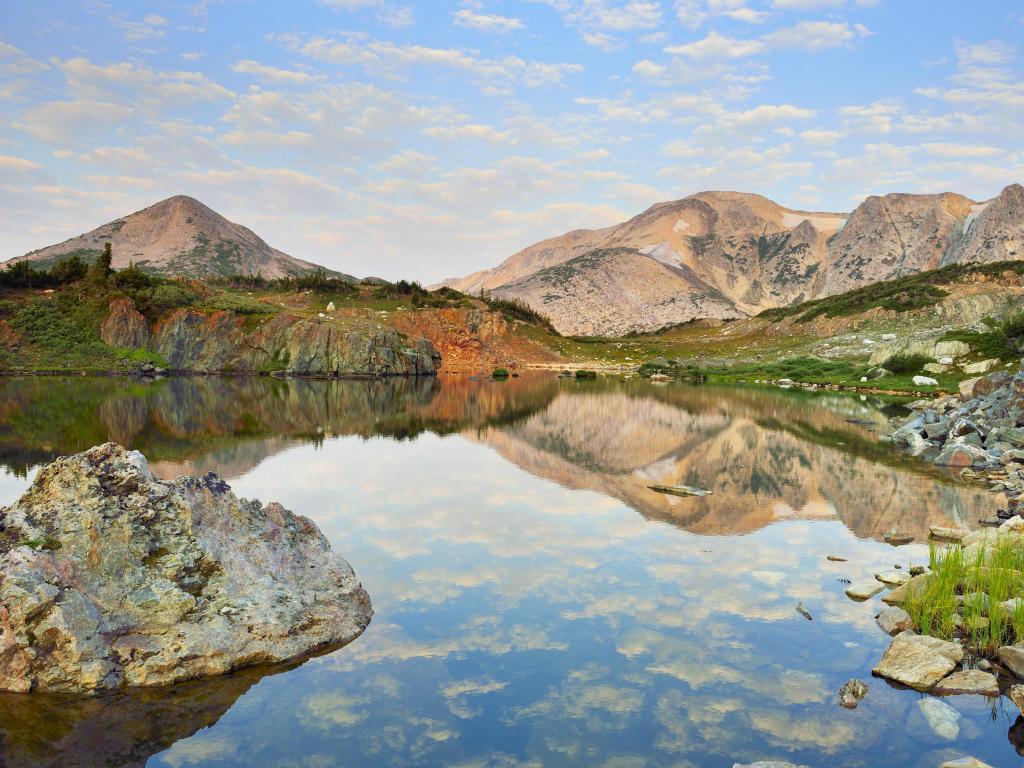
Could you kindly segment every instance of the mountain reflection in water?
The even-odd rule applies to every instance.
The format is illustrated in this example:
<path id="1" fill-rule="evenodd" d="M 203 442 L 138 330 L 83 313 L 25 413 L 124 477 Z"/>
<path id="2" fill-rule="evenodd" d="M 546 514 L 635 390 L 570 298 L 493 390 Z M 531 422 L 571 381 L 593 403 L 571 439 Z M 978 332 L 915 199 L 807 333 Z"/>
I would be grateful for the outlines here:
<path id="1" fill-rule="evenodd" d="M 922 538 L 932 524 L 976 526 L 971 510 L 1001 501 L 981 489 L 954 484 L 942 472 L 903 456 L 876 438 L 887 426 L 880 402 L 868 403 L 845 395 L 792 393 L 780 390 L 702 387 L 654 387 L 642 382 L 563 383 L 549 374 L 535 374 L 503 383 L 460 378 L 345 381 L 191 377 L 145 382 L 104 379 L 0 379 L 0 464 L 23 476 L 31 466 L 111 440 L 142 451 L 163 477 L 214 471 L 229 479 L 255 469 L 264 459 L 295 444 L 348 435 L 409 439 L 427 431 L 443 435 L 461 432 L 492 447 L 522 469 L 570 488 L 594 490 L 621 500 L 645 516 L 703 534 L 743 533 L 787 517 L 840 518 L 857 536 L 879 538 L 894 525 Z M 652 483 L 691 485 L 715 491 L 702 499 L 682 499 L 648 490 Z"/>
<path id="2" fill-rule="evenodd" d="M 848 396 L 747 388 L 656 386 L 639 381 L 574 382 L 545 373 L 499 382 L 448 376 L 437 380 L 319 381 L 248 378 L 178 378 L 153 382 L 87 378 L 0 379 L 0 504 L 17 497 L 37 464 L 112 439 L 144 452 L 161 476 L 217 471 L 242 495 L 278 500 L 315 521 L 355 568 L 374 601 L 375 617 L 366 633 L 350 646 L 277 675 L 258 670 L 178 688 L 68 704 L 40 697 L 0 696 L 0 762 L 6 765 L 155 766 L 546 766 L 579 765 L 720 768 L 767 758 L 809 765 L 931 767 L 970 753 L 999 768 L 1020 763 L 1012 741 L 1023 729 L 1011 704 L 963 696 L 947 699 L 956 717 L 955 735 L 932 727 L 918 695 L 869 678 L 888 639 L 873 624 L 874 605 L 847 600 L 840 578 L 871 579 L 874 572 L 927 559 L 923 544 L 893 550 L 878 540 L 894 524 L 922 538 L 933 523 L 975 525 L 1001 498 L 902 456 L 877 438 L 887 425 L 883 403 Z M 838 709 L 835 692 L 850 676 L 869 680 L 870 694 L 854 712 Z M 713 490 L 708 498 L 680 498 L 651 492 L 651 483 L 683 483 Z M 810 623 L 793 609 L 799 601 L 814 615 Z M 842 554 L 848 563 L 828 562 L 827 553 Z"/>

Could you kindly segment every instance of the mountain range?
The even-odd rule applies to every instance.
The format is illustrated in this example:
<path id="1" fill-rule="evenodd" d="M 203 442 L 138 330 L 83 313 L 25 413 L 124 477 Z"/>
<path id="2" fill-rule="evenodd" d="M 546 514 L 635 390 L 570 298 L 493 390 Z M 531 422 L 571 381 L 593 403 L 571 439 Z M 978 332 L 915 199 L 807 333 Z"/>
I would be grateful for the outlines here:
<path id="1" fill-rule="evenodd" d="M 521 300 L 548 316 L 560 333 L 574 335 L 622 335 L 632 332 L 646 332 L 698 318 L 738 319 L 771 308 L 839 293 L 868 284 L 954 263 L 1024 259 L 1024 187 L 1013 183 L 991 200 L 978 202 L 958 194 L 890 194 L 866 198 L 852 213 L 812 212 L 789 209 L 757 194 L 730 192 L 702 192 L 677 201 L 659 203 L 624 223 L 597 230 L 576 230 L 526 247 L 497 266 L 442 283 L 467 293 L 490 291 L 493 295 Z"/>
<path id="2" fill-rule="evenodd" d="M 601 229 L 571 231 L 524 248 L 495 267 L 441 283 L 473 295 L 485 290 L 495 296 L 520 300 L 549 317 L 554 327 L 563 334 L 616 336 L 656 330 L 695 319 L 735 319 L 753 315 L 763 310 L 840 293 L 857 287 L 955 263 L 1024 259 L 1024 187 L 1013 183 L 992 200 L 977 202 L 957 193 L 871 195 L 850 213 L 805 211 L 786 208 L 760 195 L 736 192 L 703 192 L 675 201 L 659 203 L 623 223 Z M 197 276 L 257 274 L 268 278 L 303 275 L 322 268 L 271 247 L 248 228 L 232 222 L 192 197 L 178 195 L 103 225 L 90 232 L 16 258 L 43 268 L 74 254 L 91 261 L 110 241 L 115 269 L 132 263 L 154 274 Z"/>
<path id="3" fill-rule="evenodd" d="M 314 264 L 291 256 L 270 246 L 252 231 L 225 218 L 194 198 L 178 194 L 151 206 L 103 225 L 89 232 L 57 244 L 28 253 L 11 261 L 27 260 L 38 267 L 45 267 L 74 254 L 90 262 L 101 252 L 106 242 L 112 243 L 113 267 L 120 269 L 133 263 L 147 272 L 169 276 L 182 275 L 198 277 L 216 275 L 259 275 L 270 278 L 308 274 L 321 268 Z"/>

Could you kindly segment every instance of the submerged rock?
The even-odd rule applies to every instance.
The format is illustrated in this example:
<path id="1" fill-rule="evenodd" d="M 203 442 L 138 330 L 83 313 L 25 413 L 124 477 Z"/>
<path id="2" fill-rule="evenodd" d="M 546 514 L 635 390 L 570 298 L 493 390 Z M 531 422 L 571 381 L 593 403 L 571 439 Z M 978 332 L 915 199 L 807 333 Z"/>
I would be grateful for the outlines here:
<path id="1" fill-rule="evenodd" d="M 0 691 L 95 692 L 129 686 L 151 686 L 224 673 L 243 666 L 289 660 L 318 649 L 351 641 L 365 629 L 372 614 L 369 599 L 347 562 L 334 552 L 314 523 L 273 503 L 239 500 L 216 474 L 164 482 L 154 478 L 143 455 L 108 443 L 46 465 L 18 503 L 0 510 L 0 629 Z"/>
<path id="2" fill-rule="evenodd" d="M 884 541 L 894 546 L 898 546 L 912 542 L 915 538 L 910 534 L 903 532 L 896 528 L 893 528 L 886 532 L 883 537 Z"/>
<path id="3" fill-rule="evenodd" d="M 960 726 L 961 714 L 954 708 L 941 700 L 933 698 L 924 698 L 918 701 L 918 709 L 933 734 L 941 739 L 948 741 L 955 741 L 960 734 Z"/>
<path id="4" fill-rule="evenodd" d="M 849 709 L 853 709 L 857 707 L 859 701 L 867 695 L 869 688 L 863 681 L 856 679 L 851 679 L 846 682 L 839 691 L 839 700 L 840 706 Z"/>
<path id="5" fill-rule="evenodd" d="M 908 630 L 895 636 L 877 666 L 872 670 L 872 674 L 897 682 L 919 691 L 928 691 L 957 667 L 963 658 L 963 649 L 959 644 L 924 635 L 918 635 Z"/>

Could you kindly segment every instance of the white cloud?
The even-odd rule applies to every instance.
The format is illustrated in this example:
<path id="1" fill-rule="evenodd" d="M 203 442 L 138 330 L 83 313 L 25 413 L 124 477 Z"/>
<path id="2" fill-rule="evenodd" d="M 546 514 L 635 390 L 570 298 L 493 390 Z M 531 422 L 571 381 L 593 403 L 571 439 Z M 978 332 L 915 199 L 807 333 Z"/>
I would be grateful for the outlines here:
<path id="1" fill-rule="evenodd" d="M 477 13 L 470 9 L 465 8 L 456 12 L 453 17 L 454 23 L 459 26 L 475 29 L 482 32 L 503 33 L 523 29 L 524 25 L 520 19 L 492 14 L 483 14 Z"/>
<path id="2" fill-rule="evenodd" d="M 243 74 L 250 74 L 262 79 L 277 82 L 283 82 L 300 84 L 310 82 L 314 77 L 306 72 L 285 69 L 261 64 L 252 60 L 242 60 L 232 65 L 232 71 Z"/>
<path id="3" fill-rule="evenodd" d="M 695 42 L 665 47 L 665 53 L 700 60 L 725 59 L 737 59 L 763 55 L 775 50 L 785 49 L 815 51 L 847 45 L 870 34 L 869 30 L 863 25 L 820 21 L 804 21 L 790 27 L 779 28 L 758 38 L 734 38 L 712 31 L 704 38 Z"/>
<path id="4" fill-rule="evenodd" d="M 655 63 L 646 59 L 638 62 L 633 66 L 632 71 L 636 74 L 642 77 L 658 77 L 662 75 L 667 71 L 667 67 Z"/>
<path id="5" fill-rule="evenodd" d="M 280 35 L 275 38 L 296 52 L 313 59 L 341 65 L 359 64 L 371 72 L 377 73 L 423 67 L 445 67 L 465 72 L 480 82 L 519 83 L 531 87 L 557 85 L 568 75 L 583 72 L 583 66 L 571 63 L 556 63 L 527 60 L 510 54 L 501 58 L 486 58 L 473 53 L 453 48 L 436 48 L 428 46 L 409 44 L 400 45 L 389 41 L 365 40 L 354 36 L 342 40 L 319 37 L 304 40 L 294 35 Z"/>

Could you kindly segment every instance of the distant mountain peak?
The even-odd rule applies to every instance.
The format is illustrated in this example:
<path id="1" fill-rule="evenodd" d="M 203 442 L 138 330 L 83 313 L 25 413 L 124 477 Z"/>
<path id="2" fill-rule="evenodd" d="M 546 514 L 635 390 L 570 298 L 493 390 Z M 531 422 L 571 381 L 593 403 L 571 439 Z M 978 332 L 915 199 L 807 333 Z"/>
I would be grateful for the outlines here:
<path id="1" fill-rule="evenodd" d="M 91 261 L 108 241 L 112 246 L 114 268 L 123 268 L 133 263 L 152 274 L 202 276 L 236 274 L 252 274 L 270 278 L 307 274 L 319 269 L 317 265 L 291 256 L 270 246 L 248 228 L 230 221 L 197 199 L 180 193 L 61 243 L 33 251 L 11 261 L 27 260 L 44 267 L 74 254 Z"/>

